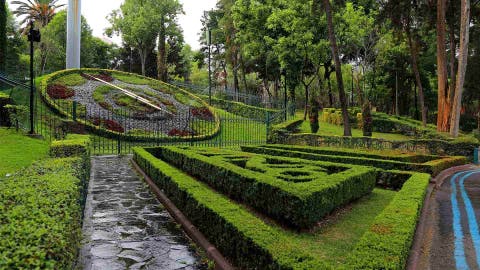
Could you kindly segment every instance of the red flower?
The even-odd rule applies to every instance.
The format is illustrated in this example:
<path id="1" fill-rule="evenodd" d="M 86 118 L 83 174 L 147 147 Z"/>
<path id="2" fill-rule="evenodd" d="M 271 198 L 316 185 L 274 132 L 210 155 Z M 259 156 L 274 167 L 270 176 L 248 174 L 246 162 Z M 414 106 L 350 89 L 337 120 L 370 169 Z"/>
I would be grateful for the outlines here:
<path id="1" fill-rule="evenodd" d="M 75 94 L 75 92 L 71 89 L 70 89 L 63 85 L 53 84 L 55 85 L 49 85 L 47 88 L 47 92 L 50 97 L 54 99 L 65 99 L 73 97 Z"/>
<path id="2" fill-rule="evenodd" d="M 124 132 L 124 128 L 117 122 L 113 120 L 102 119 L 98 118 L 94 118 L 93 121 L 92 121 L 95 126 L 100 126 L 105 128 L 111 131 L 122 133 Z"/>
<path id="3" fill-rule="evenodd" d="M 114 79 L 111 75 L 106 73 L 94 74 L 89 74 L 81 73 L 80 75 L 84 78 L 88 80 L 93 80 L 92 76 L 93 77 L 107 82 L 112 82 Z"/>
<path id="4" fill-rule="evenodd" d="M 211 111 L 207 108 L 203 107 L 204 108 L 192 108 L 191 110 L 191 114 L 195 117 L 205 120 L 209 120 L 213 119 L 213 115 Z"/>
<path id="5" fill-rule="evenodd" d="M 175 128 L 168 132 L 168 136 L 173 137 L 183 137 L 192 136 L 193 134 L 192 132 L 185 130 L 179 130 Z"/>

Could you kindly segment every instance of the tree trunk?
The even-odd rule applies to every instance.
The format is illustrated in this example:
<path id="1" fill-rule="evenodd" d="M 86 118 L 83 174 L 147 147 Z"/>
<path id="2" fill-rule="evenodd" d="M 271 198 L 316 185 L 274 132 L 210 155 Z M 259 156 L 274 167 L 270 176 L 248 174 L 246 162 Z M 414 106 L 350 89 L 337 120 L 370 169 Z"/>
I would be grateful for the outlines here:
<path id="1" fill-rule="evenodd" d="M 456 84 L 454 97 L 453 102 L 451 119 L 450 126 L 450 134 L 454 137 L 458 137 L 459 131 L 459 126 L 461 109 L 462 101 L 463 90 L 465 79 L 465 75 L 467 67 L 468 53 L 469 34 L 470 20 L 470 0 L 461 0 L 461 16 L 460 39 L 460 47 L 458 57 L 458 70 L 456 78 Z"/>
<path id="2" fill-rule="evenodd" d="M 309 90 L 309 87 L 308 86 L 304 84 L 305 88 L 305 94 L 304 111 L 304 115 L 303 120 L 305 121 L 307 119 L 308 109 Z"/>
<path id="3" fill-rule="evenodd" d="M 349 117 L 347 109 L 346 98 L 343 81 L 340 58 L 339 57 L 337 44 L 335 34 L 333 23 L 332 14 L 331 8 L 329 0 L 323 0 L 325 10 L 327 19 L 329 37 L 332 53 L 333 58 L 334 58 L 337 81 L 338 85 L 340 101 L 342 109 L 342 113 L 344 125 L 344 136 L 352 136 L 351 130 L 349 122 Z"/>
<path id="4" fill-rule="evenodd" d="M 448 131 L 449 109 L 449 103 L 447 97 L 448 89 L 448 85 L 447 62 L 445 40 L 446 42 L 446 0 L 437 0 L 437 19 L 436 23 L 437 29 L 437 33 L 436 37 L 437 41 L 437 62 L 438 84 L 438 97 L 437 130 L 443 132 Z"/>
<path id="5" fill-rule="evenodd" d="M 141 71 L 143 76 L 147 75 L 146 74 L 146 67 L 145 69 L 146 63 L 146 50 L 142 49 L 138 49 L 139 54 L 141 63 Z"/>
<path id="6" fill-rule="evenodd" d="M 327 82 L 328 92 L 329 102 L 329 106 L 332 107 L 333 107 L 333 103 L 334 103 L 332 90 L 330 76 L 333 69 L 330 69 L 330 63 L 325 63 L 324 65 L 325 69 L 324 78 Z"/>
<path id="7" fill-rule="evenodd" d="M 158 42 L 158 43 L 157 68 L 158 76 L 159 80 L 167 82 L 168 78 L 166 63 L 166 34 L 165 19 L 162 15 L 160 26 L 160 28 Z"/>
<path id="8" fill-rule="evenodd" d="M 417 86 L 418 87 L 418 91 L 419 101 L 422 113 L 422 124 L 425 128 L 427 124 L 427 111 L 425 106 L 424 97 L 423 87 L 421 81 L 420 73 L 418 67 L 418 61 L 417 57 L 418 57 L 416 49 L 416 45 L 414 43 L 413 39 L 409 30 L 409 26 L 407 26 L 407 32 L 406 30 L 412 61 L 412 68 L 414 73 Z"/>

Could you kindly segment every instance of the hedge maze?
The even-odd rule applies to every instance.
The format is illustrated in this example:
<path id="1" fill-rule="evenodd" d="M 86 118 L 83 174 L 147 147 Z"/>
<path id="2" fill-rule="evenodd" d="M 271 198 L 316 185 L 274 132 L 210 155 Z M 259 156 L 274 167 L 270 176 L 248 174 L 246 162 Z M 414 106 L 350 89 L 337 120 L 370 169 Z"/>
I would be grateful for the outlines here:
<path id="1" fill-rule="evenodd" d="M 465 163 L 466 159 L 395 153 L 367 152 L 329 148 L 318 148 L 277 145 L 255 147 L 243 147 L 241 151 L 179 147 L 134 148 L 134 159 L 137 163 L 214 245 L 237 266 L 247 269 L 403 269 L 408 256 L 431 173 L 444 166 Z"/>

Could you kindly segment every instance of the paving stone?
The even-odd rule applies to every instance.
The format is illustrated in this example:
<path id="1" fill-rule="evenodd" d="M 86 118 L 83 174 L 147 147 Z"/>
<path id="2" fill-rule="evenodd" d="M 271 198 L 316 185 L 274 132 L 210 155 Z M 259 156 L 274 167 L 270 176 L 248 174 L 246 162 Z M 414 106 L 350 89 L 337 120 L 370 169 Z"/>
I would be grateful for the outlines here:
<path id="1" fill-rule="evenodd" d="M 89 194 L 87 200 L 83 230 L 84 238 L 79 261 L 82 268 L 86 270 L 101 269 L 160 269 L 164 270 L 185 269 L 201 269 L 200 259 L 189 248 L 189 241 L 159 201 L 153 196 L 148 187 L 135 173 L 130 164 L 130 157 L 107 156 L 109 157 L 94 157 L 92 163 L 92 175 L 89 185 Z"/>

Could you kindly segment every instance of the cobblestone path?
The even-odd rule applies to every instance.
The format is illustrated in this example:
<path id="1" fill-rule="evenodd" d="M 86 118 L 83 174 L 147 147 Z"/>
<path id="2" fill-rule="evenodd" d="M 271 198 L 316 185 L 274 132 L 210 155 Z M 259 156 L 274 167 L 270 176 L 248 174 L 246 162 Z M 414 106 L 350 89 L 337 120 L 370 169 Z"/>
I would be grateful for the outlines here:
<path id="1" fill-rule="evenodd" d="M 151 193 L 148 187 L 136 173 L 131 166 L 129 157 L 107 156 L 109 157 L 92 157 L 92 170 L 86 206 L 83 230 L 83 240 L 79 262 L 81 267 L 86 270 L 95 269 L 158 269 L 166 270 L 175 269 L 198 269 L 199 259 L 189 247 L 189 241 L 157 199 Z"/>

